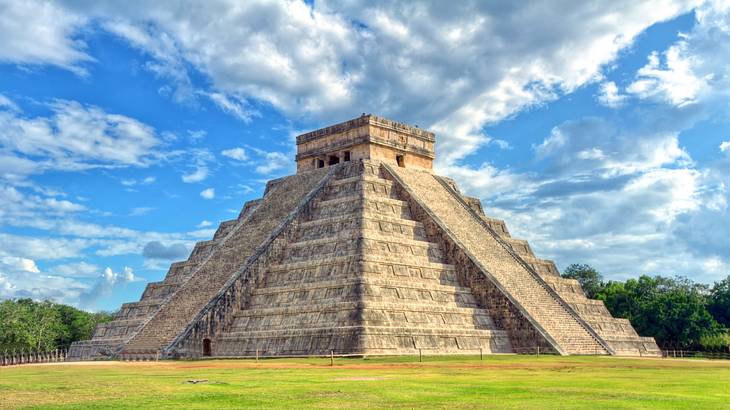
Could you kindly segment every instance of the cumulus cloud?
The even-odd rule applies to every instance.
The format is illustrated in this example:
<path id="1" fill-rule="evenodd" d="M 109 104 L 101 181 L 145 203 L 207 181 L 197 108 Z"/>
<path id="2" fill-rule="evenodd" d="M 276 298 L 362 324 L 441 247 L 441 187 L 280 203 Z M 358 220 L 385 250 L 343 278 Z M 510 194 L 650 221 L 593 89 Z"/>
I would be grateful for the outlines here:
<path id="1" fill-rule="evenodd" d="M 36 264 L 34 260 L 22 257 L 6 256 L 0 258 L 0 299 L 9 298 L 32 298 L 38 300 L 52 300 L 84 308 L 94 308 L 95 302 L 102 296 L 109 294 L 115 285 L 134 282 L 142 279 L 136 276 L 131 268 L 125 267 L 119 272 L 114 272 L 109 266 L 100 273 L 99 268 L 95 265 L 82 262 L 62 264 L 52 267 L 49 272 L 41 271 Z M 95 279 L 93 282 L 89 283 L 88 279 Z"/>
<path id="2" fill-rule="evenodd" d="M 21 257 L 9 256 L 0 257 L 0 265 L 2 265 L 4 269 L 8 269 L 12 271 L 20 272 L 39 273 L 40 271 L 37 266 L 34 260 L 26 258 Z"/>
<path id="3" fill-rule="evenodd" d="M 84 307 L 89 308 L 93 308 L 98 300 L 102 297 L 110 294 L 115 285 L 120 284 L 124 284 L 142 280 L 142 278 L 137 277 L 134 273 L 133 269 L 125 266 L 120 272 L 114 272 L 110 267 L 106 267 L 95 283 L 91 288 L 83 290 L 79 295 L 79 304 Z"/>
<path id="4" fill-rule="evenodd" d="M 133 207 L 129 213 L 129 216 L 142 216 L 147 214 L 154 210 L 156 208 L 150 207 Z"/>
<path id="5" fill-rule="evenodd" d="M 188 248 L 183 243 L 174 243 L 167 246 L 158 241 L 153 241 L 145 244 L 143 251 L 143 256 L 152 259 L 160 259 L 173 260 L 185 258 L 189 252 Z"/>
<path id="6" fill-rule="evenodd" d="M 128 187 L 133 187 L 141 185 L 148 185 L 152 184 L 156 181 L 156 177 L 154 176 L 149 176 L 142 179 L 122 179 L 121 182 L 122 185 Z"/>
<path id="7" fill-rule="evenodd" d="M 88 19 L 53 2 L 28 2 L 6 1 L 2 5 L 2 13 L 0 13 L 0 36 L 3 40 L 0 44 L 0 62 L 6 62 L 23 65 L 54 65 L 81 75 L 86 74 L 85 64 L 95 60 L 87 54 L 85 44 L 78 36 L 80 29 L 87 23 Z"/>
<path id="8" fill-rule="evenodd" d="M 721 152 L 726 152 L 730 151 L 730 141 L 725 141 L 720 144 L 719 148 Z"/>
<path id="9" fill-rule="evenodd" d="M 180 102 L 188 102 L 195 98 L 195 91 L 185 66 L 185 62 L 179 50 L 175 39 L 165 32 L 161 32 L 153 25 L 147 25 L 140 27 L 118 19 L 113 19 L 103 23 L 104 28 L 110 32 L 123 38 L 128 41 L 130 45 L 150 55 L 152 59 L 143 66 L 158 77 L 171 81 L 172 88 L 162 88 L 163 92 L 169 92 L 174 100 Z"/>
<path id="10" fill-rule="evenodd" d="M 249 158 L 244 148 L 237 147 L 221 151 L 221 155 L 225 156 L 232 159 L 239 161 L 245 161 Z"/>
<path id="11" fill-rule="evenodd" d="M 16 179 L 26 174 L 43 172 L 47 170 L 75 171 L 101 167 L 106 168 L 133 166 L 147 166 L 160 157 L 157 150 L 161 143 L 152 127 L 127 116 L 108 113 L 97 107 L 85 105 L 74 101 L 57 100 L 46 105 L 54 113 L 48 117 L 38 116 L 34 117 L 28 116 L 16 110 L 0 108 L 0 156 L 10 158 L 16 170 L 8 169 L 5 174 L 6 179 Z"/>
<path id="12" fill-rule="evenodd" d="M 83 250 L 90 245 L 89 241 L 79 238 L 51 238 L 37 237 L 0 233 L 0 241 L 3 245 L 0 249 L 0 255 L 6 255 L 8 256 L 19 255 L 25 258 L 51 260 L 80 256 Z"/>
<path id="13" fill-rule="evenodd" d="M 55 274 L 66 277 L 70 277 L 89 278 L 98 276 L 100 269 L 97 265 L 88 263 L 84 261 L 79 262 L 67 263 L 51 267 L 50 270 Z"/>
<path id="14" fill-rule="evenodd" d="M 187 174 L 182 175 L 181 180 L 186 183 L 193 183 L 202 181 L 207 178 L 209 172 L 207 166 L 201 166 L 196 168 L 194 172 Z"/>
<path id="15" fill-rule="evenodd" d="M 255 163 L 256 165 L 254 169 L 256 173 L 269 176 L 278 171 L 287 170 L 293 168 L 294 161 L 292 160 L 292 156 L 281 152 L 273 151 L 270 152 L 258 149 L 254 149 L 257 156 Z"/>
<path id="16" fill-rule="evenodd" d="M 14 111 L 20 111 L 20 108 L 10 99 L 2 94 L 0 94 L 0 107 L 6 109 L 7 109 Z"/>
<path id="17" fill-rule="evenodd" d="M 550 159 L 549 172 L 578 174 L 584 172 L 595 172 L 601 176 L 613 176 L 647 170 L 676 162 L 689 161 L 689 155 L 680 147 L 677 135 L 665 133 L 636 135 L 640 130 L 632 129 L 628 132 L 623 131 L 610 121 L 601 118 L 589 117 L 580 120 L 570 121 L 552 129 L 550 136 L 535 148 L 538 159 Z"/>
<path id="18" fill-rule="evenodd" d="M 207 220 L 203 220 L 195 227 L 200 228 L 204 228 L 208 227 L 212 225 L 212 222 L 211 222 Z"/>
<path id="19" fill-rule="evenodd" d="M 204 198 L 205 199 L 213 199 L 215 196 L 215 189 L 213 188 L 208 188 L 200 192 L 200 196 Z"/>
<path id="20" fill-rule="evenodd" d="M 598 96 L 598 101 L 602 104 L 608 107 L 613 108 L 617 108 L 623 105 L 626 99 L 626 96 L 619 93 L 619 90 L 614 81 L 608 81 L 601 84 L 600 89 L 600 93 Z"/>
<path id="21" fill-rule="evenodd" d="M 32 193 L 22 189 L 6 185 L 0 185 L 0 224 L 14 224 L 17 222 L 21 222 L 35 225 L 35 227 L 42 228 L 42 220 L 32 218 L 38 214 L 43 214 L 47 217 L 58 217 L 78 213 L 88 209 L 83 205 L 53 196 Z"/>
<path id="22" fill-rule="evenodd" d="M 663 53 L 664 61 L 664 67 L 661 63 L 658 53 L 653 53 L 649 56 L 647 64 L 638 71 L 636 80 L 627 87 L 627 92 L 636 95 L 641 98 L 658 98 L 678 106 L 689 104 L 694 102 L 703 85 L 703 80 L 696 77 L 691 68 L 691 62 L 686 55 L 686 42 L 681 42 Z"/>
<path id="23" fill-rule="evenodd" d="M 252 117 L 261 115 L 255 110 L 251 109 L 245 99 L 235 96 L 227 96 L 226 94 L 217 92 L 208 92 L 210 93 L 205 93 L 219 108 L 246 123 L 251 123 Z"/>
<path id="24" fill-rule="evenodd" d="M 196 149 L 191 152 L 194 165 L 194 170 L 189 173 L 183 174 L 181 178 L 184 183 L 194 183 L 204 181 L 210 174 L 209 163 L 213 161 L 216 158 L 206 149 Z"/>

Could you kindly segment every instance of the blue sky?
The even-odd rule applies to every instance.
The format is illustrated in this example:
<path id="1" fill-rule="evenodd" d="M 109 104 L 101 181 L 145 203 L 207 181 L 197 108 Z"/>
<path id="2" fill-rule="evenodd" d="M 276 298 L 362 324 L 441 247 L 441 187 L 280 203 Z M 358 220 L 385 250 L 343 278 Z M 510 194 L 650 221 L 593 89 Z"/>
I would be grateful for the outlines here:
<path id="1" fill-rule="evenodd" d="M 209 239 L 221 221 L 235 218 L 244 202 L 259 197 L 267 180 L 294 173 L 295 135 L 370 112 L 431 129 L 437 133 L 437 173 L 455 178 L 466 193 L 481 198 L 488 215 L 506 219 L 513 236 L 528 239 L 538 256 L 554 259 L 561 269 L 571 263 L 590 263 L 612 280 L 646 274 L 684 275 L 708 284 L 730 274 L 730 219 L 727 211 L 730 161 L 730 4 L 726 2 L 666 2 L 552 2 L 517 5 L 480 2 L 391 4 L 386 2 L 154 2 L 0 2 L 0 206 L 0 298 L 23 297 L 48 298 L 93 310 L 112 310 L 139 297 L 147 282 L 161 280 L 172 261 L 185 259 L 196 241 Z"/>

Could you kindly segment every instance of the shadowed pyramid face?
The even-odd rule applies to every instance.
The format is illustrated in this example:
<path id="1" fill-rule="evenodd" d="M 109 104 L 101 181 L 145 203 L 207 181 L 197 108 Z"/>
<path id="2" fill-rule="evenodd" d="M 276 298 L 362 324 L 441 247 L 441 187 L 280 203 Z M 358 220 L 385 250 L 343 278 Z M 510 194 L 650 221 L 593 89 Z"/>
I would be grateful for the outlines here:
<path id="1" fill-rule="evenodd" d="M 372 115 L 364 115 L 358 118 L 298 136 L 297 141 L 297 172 L 301 172 L 333 165 L 344 162 L 365 159 L 379 161 L 402 167 L 415 168 L 431 170 L 434 157 L 434 147 L 435 137 L 433 133 L 414 127 Z"/>
<path id="2" fill-rule="evenodd" d="M 93 340 L 73 345 L 71 358 L 86 359 L 114 356 L 127 359 L 171 357 L 330 354 L 411 354 L 422 349 L 443 353 L 552 351 L 561 354 L 601 354 L 656 355 L 659 351 L 652 338 L 640 338 L 626 320 L 612 318 L 601 301 L 587 300 L 577 281 L 561 278 L 552 262 L 537 258 L 526 242 L 511 237 L 503 222 L 486 216 L 477 199 L 461 195 L 454 182 L 431 173 L 434 136 L 428 132 L 374 116 L 365 116 L 297 137 L 298 174 L 268 182 L 264 198 L 247 203 L 237 219 L 223 222 L 212 240 L 198 243 L 187 261 L 173 264 L 164 281 L 149 284 L 140 301 L 124 305 L 113 322 L 97 327 Z"/>

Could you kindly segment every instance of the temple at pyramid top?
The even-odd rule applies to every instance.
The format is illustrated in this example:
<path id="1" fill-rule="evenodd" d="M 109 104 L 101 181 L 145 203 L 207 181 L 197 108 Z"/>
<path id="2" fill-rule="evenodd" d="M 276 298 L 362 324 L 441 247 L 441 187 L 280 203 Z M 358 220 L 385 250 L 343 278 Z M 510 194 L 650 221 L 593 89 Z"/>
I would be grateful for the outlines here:
<path id="1" fill-rule="evenodd" d="M 428 169 L 433 169 L 435 135 L 431 132 L 409 125 L 369 114 L 364 114 L 360 117 L 297 136 L 297 172 L 303 172 L 318 168 L 322 168 L 344 162 L 366 159 L 380 161 L 402 167 Z"/>

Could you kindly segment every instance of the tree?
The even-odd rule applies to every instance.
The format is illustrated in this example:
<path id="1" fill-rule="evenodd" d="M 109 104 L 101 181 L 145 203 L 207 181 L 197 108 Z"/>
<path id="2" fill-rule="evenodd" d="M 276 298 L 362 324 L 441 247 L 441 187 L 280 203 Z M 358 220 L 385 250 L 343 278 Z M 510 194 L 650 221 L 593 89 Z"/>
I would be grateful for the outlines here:
<path id="1" fill-rule="evenodd" d="M 580 284 L 588 298 L 594 299 L 601 289 L 603 285 L 603 279 L 601 274 L 594 268 L 586 264 L 571 264 L 566 268 L 561 276 L 564 278 L 573 279 L 577 280 Z"/>
<path id="2" fill-rule="evenodd" d="M 642 276 L 638 279 L 629 279 L 625 283 L 608 282 L 596 297 L 603 300 L 612 315 L 629 319 L 639 334 L 653 336 L 659 345 L 666 348 L 691 347 L 699 345 L 702 338 L 709 335 L 718 334 L 719 326 L 707 309 L 708 290 L 705 285 L 697 284 L 683 277 L 672 278 Z"/>
<path id="3" fill-rule="evenodd" d="M 47 350 L 55 348 L 55 340 L 59 332 L 63 332 L 63 326 L 60 322 L 58 313 L 52 302 L 35 302 L 30 299 L 19 299 L 15 301 L 3 301 L 0 310 L 0 322 L 2 326 L 0 332 L 0 349 L 7 350 Z"/>
<path id="4" fill-rule="evenodd" d="M 708 309 L 718 323 L 730 329 L 730 274 L 728 277 L 721 281 L 714 284 L 711 290 L 709 300 Z"/>
<path id="5" fill-rule="evenodd" d="M 11 350 L 37 351 L 50 350 L 58 348 L 68 348 L 74 341 L 90 339 L 96 324 L 111 320 L 113 315 L 105 312 L 95 313 L 90 313 L 68 306 L 47 301 L 43 302 L 37 302 L 30 299 L 20 299 L 16 300 L 7 300 L 0 302 L 0 351 Z"/>

